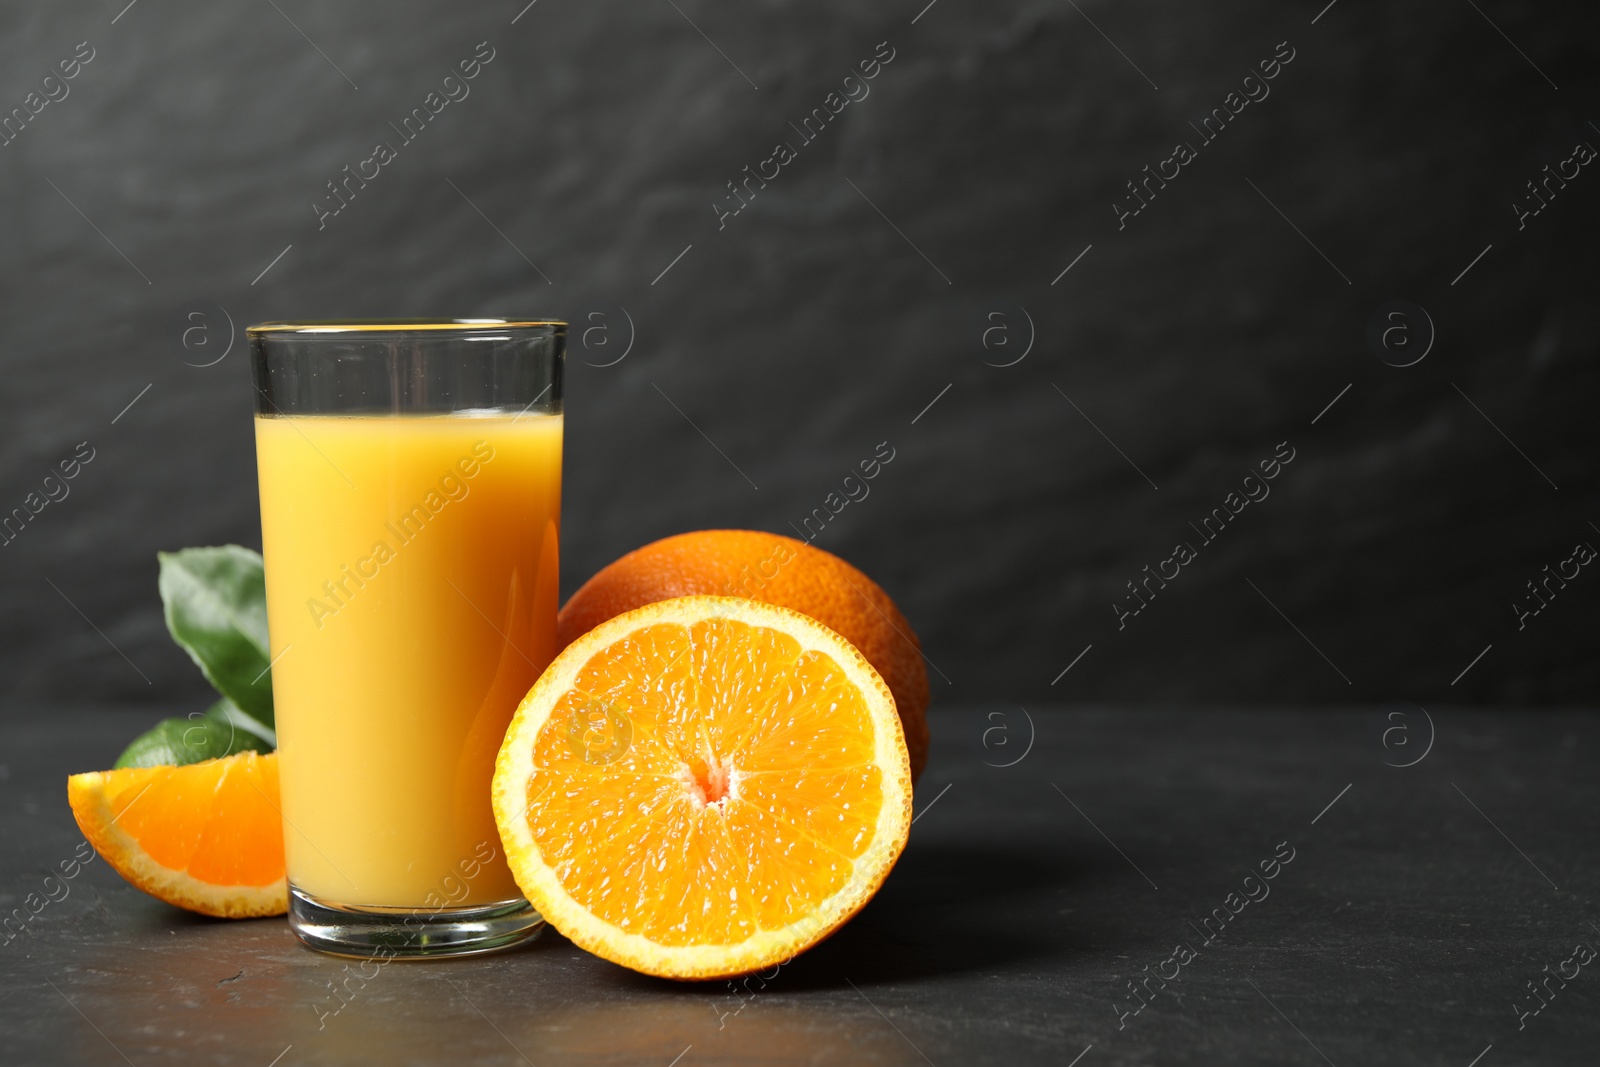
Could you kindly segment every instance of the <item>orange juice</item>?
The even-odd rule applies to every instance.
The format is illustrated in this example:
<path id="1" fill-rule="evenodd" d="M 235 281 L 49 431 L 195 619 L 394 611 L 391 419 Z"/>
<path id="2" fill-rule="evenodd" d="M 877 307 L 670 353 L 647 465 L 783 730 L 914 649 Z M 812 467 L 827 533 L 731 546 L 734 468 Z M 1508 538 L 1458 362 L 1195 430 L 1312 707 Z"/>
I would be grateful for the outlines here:
<path id="1" fill-rule="evenodd" d="M 555 653 L 562 418 L 558 415 L 455 416 L 257 416 L 256 433 L 288 880 L 313 897 L 354 905 L 422 909 L 515 900 L 521 896 L 503 859 L 489 799 L 494 759 L 514 709 Z"/>

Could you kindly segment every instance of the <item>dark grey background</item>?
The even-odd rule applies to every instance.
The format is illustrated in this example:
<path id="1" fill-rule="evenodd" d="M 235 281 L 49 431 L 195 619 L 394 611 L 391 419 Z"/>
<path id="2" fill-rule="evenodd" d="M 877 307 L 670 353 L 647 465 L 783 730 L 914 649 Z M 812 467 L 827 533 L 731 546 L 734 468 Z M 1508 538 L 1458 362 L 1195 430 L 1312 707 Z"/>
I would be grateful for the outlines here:
<path id="1" fill-rule="evenodd" d="M 1306 2 L 813 4 L 599 3 L 516 3 L 329 5 L 264 1 L 8 6 L 0 16 L 0 110 L 13 107 L 85 39 L 96 57 L 0 156 L 0 513 L 16 505 L 82 440 L 97 457 L 0 557 L 4 711 L 23 716 L 44 700 L 107 700 L 192 711 L 207 687 L 161 627 L 154 552 L 187 544 L 260 543 L 243 336 L 218 365 L 196 368 L 248 322 L 279 317 L 548 314 L 572 320 L 563 574 L 567 591 L 621 552 L 682 529 L 734 525 L 787 532 L 884 440 L 896 460 L 816 539 L 883 583 L 922 635 L 938 700 L 1593 702 L 1600 579 L 1586 570 L 1519 633 L 1510 603 L 1595 528 L 1596 247 L 1600 178 L 1590 166 L 1520 232 L 1511 203 L 1581 138 L 1597 146 L 1593 16 L 1580 4 Z M 1110 604 L 1285 439 L 1298 457 L 1217 542 L 1121 633 Z M 496 50 L 483 75 L 321 232 L 309 204 L 345 164 L 355 164 L 481 40 Z M 1297 58 L 1121 233 L 1111 203 L 1284 40 Z M 885 39 L 896 57 L 835 122 L 719 233 L 712 203 Z M 1405 369 L 1384 364 L 1363 339 L 1373 310 L 1395 298 L 1422 305 L 1438 331 L 1426 360 Z M 190 311 L 207 315 L 210 349 L 181 344 Z"/>

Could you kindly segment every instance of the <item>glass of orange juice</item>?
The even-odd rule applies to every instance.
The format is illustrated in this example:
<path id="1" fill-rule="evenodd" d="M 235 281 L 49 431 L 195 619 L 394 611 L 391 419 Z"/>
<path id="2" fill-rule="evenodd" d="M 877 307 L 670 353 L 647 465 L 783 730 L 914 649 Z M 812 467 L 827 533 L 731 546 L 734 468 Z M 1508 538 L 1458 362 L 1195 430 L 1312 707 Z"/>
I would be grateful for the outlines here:
<path id="1" fill-rule="evenodd" d="M 514 709 L 555 654 L 565 323 L 545 320 L 474 319 L 267 323 L 250 327 L 256 408 L 255 425 L 291 928 L 303 943 L 338 954 L 384 958 L 472 953 L 507 947 L 537 933 L 543 920 L 520 893 L 503 858 L 489 798 L 494 761 Z"/>

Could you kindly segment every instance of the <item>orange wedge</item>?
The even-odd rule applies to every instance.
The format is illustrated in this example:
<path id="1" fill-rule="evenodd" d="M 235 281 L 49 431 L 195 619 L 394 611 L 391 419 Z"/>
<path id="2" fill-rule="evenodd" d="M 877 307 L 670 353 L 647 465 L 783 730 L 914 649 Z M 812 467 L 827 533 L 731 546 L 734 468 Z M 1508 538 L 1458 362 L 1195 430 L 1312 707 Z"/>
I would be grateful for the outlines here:
<path id="1" fill-rule="evenodd" d="M 232 918 L 285 914 L 287 901 L 277 755 L 248 752 L 185 766 L 163 766 L 83 773 L 68 778 L 68 799 L 81 831 L 100 855 L 132 885 L 170 904 L 207 915 Z"/>
<path id="2" fill-rule="evenodd" d="M 540 678 L 516 712 L 499 755 L 492 788 L 496 820 L 516 882 L 547 920 L 575 943 L 613 962 L 666 978 L 715 978 L 748 973 L 790 959 L 841 926 L 874 895 L 904 847 L 909 830 L 912 794 L 908 754 L 890 689 L 856 649 L 837 633 L 795 611 L 743 598 L 695 596 L 662 601 L 612 618 L 571 643 Z"/>

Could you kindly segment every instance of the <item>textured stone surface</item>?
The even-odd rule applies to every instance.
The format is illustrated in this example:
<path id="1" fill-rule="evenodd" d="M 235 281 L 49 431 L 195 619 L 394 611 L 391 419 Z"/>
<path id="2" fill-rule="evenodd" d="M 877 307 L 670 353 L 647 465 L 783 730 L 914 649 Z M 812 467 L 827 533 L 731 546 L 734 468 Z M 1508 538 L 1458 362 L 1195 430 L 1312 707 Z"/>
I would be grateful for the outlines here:
<path id="1" fill-rule="evenodd" d="M 50 697 L 203 707 L 203 682 L 161 632 L 153 553 L 187 544 L 258 541 L 247 367 L 241 348 L 202 369 L 233 327 L 265 318 L 543 312 L 611 332 L 573 335 L 563 568 L 567 589 L 630 547 L 681 530 L 725 524 L 789 531 L 881 440 L 898 449 L 895 463 L 816 539 L 871 573 L 903 604 L 937 666 L 936 699 L 1332 701 L 1408 698 L 1560 703 L 1594 698 L 1598 580 L 1586 574 L 1520 633 L 1509 604 L 1595 528 L 1596 244 L 1600 181 L 1586 169 L 1520 232 L 1510 203 L 1591 129 L 1593 12 L 1564 6 L 1284 4 L 935 3 L 883 4 L 533 4 L 406 2 L 362 7 L 291 2 L 185 6 L 145 0 L 132 6 L 12 5 L 0 14 L 0 107 L 18 106 L 51 66 L 87 39 L 96 56 L 0 155 L 0 514 L 16 505 L 82 440 L 97 458 L 0 556 L 3 714 L 29 714 Z M 1298 455 L 1271 490 L 1122 633 L 1110 605 L 1284 439 Z M 482 40 L 496 51 L 463 100 L 451 104 L 321 232 L 310 204 L 344 165 L 355 165 Z M 1285 40 L 1296 58 L 1121 232 L 1111 204 Z M 895 59 L 722 231 L 712 203 L 885 40 Z M 1439 339 L 1420 365 L 1387 367 L 1362 339 L 1370 313 L 1395 297 L 1426 307 Z M 207 311 L 211 348 L 183 348 L 188 312 Z M 1087 645 L 1095 646 L 1054 690 L 1049 683 Z"/>
<path id="2" fill-rule="evenodd" d="M 281 919 L 230 923 L 190 917 L 133 890 L 96 860 L 0 950 L 0 1025 L 8 1064 L 1468 1064 L 1492 1043 L 1480 1066 L 1593 1064 L 1600 1018 L 1594 1011 L 1593 964 L 1565 986 L 1520 1031 L 1513 1004 L 1536 1005 L 1524 984 L 1557 969 L 1580 941 L 1600 946 L 1587 903 L 1600 890 L 1591 845 L 1600 831 L 1593 769 L 1600 722 L 1595 715 L 1434 708 L 1432 748 L 1427 722 L 1388 718 L 1386 710 L 1313 713 L 1033 708 L 1036 738 L 1015 706 L 948 706 L 933 716 L 937 744 L 918 796 L 912 842 L 879 896 L 834 938 L 736 995 L 726 983 L 676 984 L 639 976 L 584 953 L 549 931 L 528 949 L 474 960 L 390 965 L 365 984 L 352 980 L 339 1014 L 329 982 L 344 982 L 346 962 L 297 947 Z M 104 738 L 126 715 L 121 709 L 55 709 L 54 722 L 0 727 L 5 753 L 28 753 L 0 780 L 0 847 L 6 856 L 0 911 L 16 910 L 80 841 L 62 794 L 68 771 L 106 765 L 117 746 Z M 1118 1007 L 1134 1007 L 1125 985 L 1188 942 L 1199 954 L 1119 1031 Z M 1266 896 L 1242 906 L 1209 946 L 1190 925 L 1227 906 L 1229 892 L 1263 892 L 1244 878 L 1277 852 L 1291 859 L 1266 884 Z"/>

